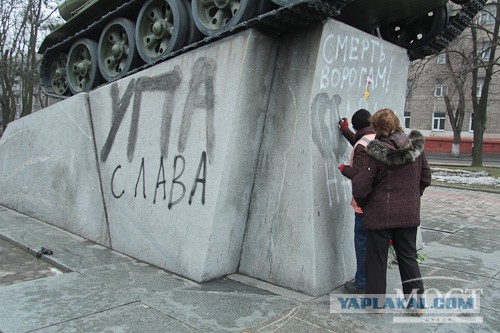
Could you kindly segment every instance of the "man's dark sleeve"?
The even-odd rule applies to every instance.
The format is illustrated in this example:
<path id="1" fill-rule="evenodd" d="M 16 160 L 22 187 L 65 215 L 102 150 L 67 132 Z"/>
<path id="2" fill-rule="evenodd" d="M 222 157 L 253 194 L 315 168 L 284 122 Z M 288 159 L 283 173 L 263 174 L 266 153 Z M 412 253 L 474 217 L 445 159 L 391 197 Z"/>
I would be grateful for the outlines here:
<path id="1" fill-rule="evenodd" d="M 344 176 L 350 179 L 353 179 L 356 174 L 361 167 L 362 162 L 366 154 L 366 148 L 362 145 L 358 145 L 355 149 L 353 157 L 352 165 L 346 165 L 343 170 L 342 173 Z"/>
<path id="2" fill-rule="evenodd" d="M 342 131 L 342 135 L 347 139 L 352 146 L 354 146 L 356 144 L 355 133 L 348 128 L 346 130 Z"/>

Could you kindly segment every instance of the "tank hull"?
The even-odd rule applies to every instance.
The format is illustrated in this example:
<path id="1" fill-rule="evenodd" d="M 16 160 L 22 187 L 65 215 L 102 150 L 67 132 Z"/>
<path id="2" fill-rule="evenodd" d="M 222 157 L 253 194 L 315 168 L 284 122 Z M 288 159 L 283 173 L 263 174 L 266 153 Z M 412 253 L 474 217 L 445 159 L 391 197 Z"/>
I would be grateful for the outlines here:
<path id="1" fill-rule="evenodd" d="M 75 89 L 69 89 L 63 93 L 54 88 L 56 73 L 65 72 L 69 82 L 73 82 L 76 71 L 69 67 L 54 69 L 54 58 L 61 59 L 77 43 L 82 39 L 91 39 L 101 44 L 103 31 L 111 21 L 119 18 L 128 20 L 133 24 L 139 25 L 141 9 L 148 4 L 154 8 L 149 16 L 163 16 L 157 20 L 161 31 L 174 31 L 180 27 L 186 29 L 191 37 L 175 41 L 176 47 L 154 57 L 143 57 L 145 49 L 155 47 L 149 45 L 148 29 L 154 30 L 157 26 L 141 26 L 143 33 L 135 36 L 134 43 L 145 43 L 143 47 L 138 46 L 142 61 L 137 54 L 133 60 L 128 60 L 131 66 L 116 71 L 118 75 L 109 77 L 105 73 L 108 67 L 121 60 L 112 58 L 109 51 L 97 61 L 106 83 L 200 46 L 245 29 L 252 28 L 274 34 L 298 31 L 315 22 L 331 17 L 366 32 L 378 35 L 395 44 L 407 48 L 411 59 L 421 58 L 441 51 L 468 26 L 474 15 L 483 7 L 486 0 L 471 0 L 462 5 L 460 10 L 451 18 L 447 7 L 448 0 L 415 0 L 411 1 L 387 0 L 374 1 L 370 0 L 315 0 L 311 1 L 265 0 L 254 0 L 238 1 L 238 11 L 245 11 L 245 15 L 226 18 L 223 27 L 210 29 L 221 13 L 214 13 L 212 8 L 205 9 L 195 0 L 134 0 L 116 2 L 111 0 L 93 0 L 81 6 L 82 0 L 75 0 L 74 5 L 78 9 L 70 8 L 65 11 L 73 13 L 65 24 L 45 38 L 39 50 L 43 56 L 40 74 L 42 87 L 46 93 L 63 96 L 73 94 Z M 158 4 L 167 3 L 164 15 L 156 15 L 161 9 L 150 1 L 154 1 Z M 233 0 L 215 2 L 219 7 L 223 5 L 231 6 Z M 169 29 L 169 17 L 175 14 L 175 21 Z M 123 43 L 129 43 L 133 36 L 127 36 Z M 97 78 L 92 78 L 98 84 L 104 80 Z M 163 39 L 163 44 L 170 41 L 166 35 Z M 178 22 L 190 20 L 190 26 L 185 28 L 186 22 Z M 99 44 L 99 54 L 91 56 L 100 56 L 102 48 Z M 406 31 L 416 35 L 408 37 Z M 114 41 L 108 44 L 110 48 L 114 45 Z M 123 27 L 125 31 L 134 27 Z M 401 34 L 400 29 L 407 29 Z"/>

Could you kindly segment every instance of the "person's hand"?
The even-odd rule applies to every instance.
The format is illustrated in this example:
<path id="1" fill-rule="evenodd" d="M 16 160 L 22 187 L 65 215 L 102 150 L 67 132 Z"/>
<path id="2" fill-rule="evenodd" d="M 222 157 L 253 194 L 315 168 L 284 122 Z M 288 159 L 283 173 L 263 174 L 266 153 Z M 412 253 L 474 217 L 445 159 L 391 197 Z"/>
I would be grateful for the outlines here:
<path id="1" fill-rule="evenodd" d="M 344 164 L 341 165 L 337 168 L 340 170 L 341 174 L 346 165 Z"/>
<path id="2" fill-rule="evenodd" d="M 339 129 L 342 131 L 344 131 L 348 129 L 349 124 L 347 118 L 341 118 L 338 123 Z"/>

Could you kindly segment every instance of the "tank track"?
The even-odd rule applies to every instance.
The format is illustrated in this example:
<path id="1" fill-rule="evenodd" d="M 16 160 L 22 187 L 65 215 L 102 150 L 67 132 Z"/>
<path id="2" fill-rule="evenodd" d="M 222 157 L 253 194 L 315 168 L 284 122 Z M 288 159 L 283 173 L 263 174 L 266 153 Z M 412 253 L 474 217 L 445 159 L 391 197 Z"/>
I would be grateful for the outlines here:
<path id="1" fill-rule="evenodd" d="M 444 49 L 466 29 L 470 24 L 475 15 L 483 8 L 487 0 L 472 0 L 462 6 L 461 10 L 449 19 L 449 23 L 445 27 L 435 38 L 426 45 L 419 48 L 409 50 L 410 60 L 420 59 L 433 54 L 438 54 Z"/>
<path id="2" fill-rule="evenodd" d="M 267 33 L 278 34 L 293 30 L 297 28 L 304 27 L 327 18 L 339 16 L 343 8 L 353 0 L 314 0 L 310 1 L 292 4 L 275 9 L 240 23 L 225 31 L 213 36 L 206 37 L 199 41 L 185 46 L 181 49 L 163 56 L 152 63 L 143 65 L 128 72 L 127 76 L 201 46 L 206 45 L 220 39 L 246 29 L 253 28 Z M 450 18 L 449 23 L 441 33 L 433 39 L 430 43 L 419 48 L 407 50 L 412 61 L 429 55 L 438 53 L 449 45 L 470 23 L 472 19 L 483 7 L 487 0 L 471 0 L 454 16 Z M 112 11 L 107 13 L 98 20 L 58 43 L 46 48 L 42 61 L 40 71 L 42 88 L 50 86 L 48 71 L 50 67 L 47 62 L 58 53 L 61 48 L 69 49 L 72 43 L 78 39 L 93 33 L 97 34 L 111 18 L 122 16 L 128 17 L 127 13 L 136 12 L 142 3 L 138 0 L 131 0 L 124 3 Z M 59 98 L 69 97 L 46 91 L 47 95 Z"/>

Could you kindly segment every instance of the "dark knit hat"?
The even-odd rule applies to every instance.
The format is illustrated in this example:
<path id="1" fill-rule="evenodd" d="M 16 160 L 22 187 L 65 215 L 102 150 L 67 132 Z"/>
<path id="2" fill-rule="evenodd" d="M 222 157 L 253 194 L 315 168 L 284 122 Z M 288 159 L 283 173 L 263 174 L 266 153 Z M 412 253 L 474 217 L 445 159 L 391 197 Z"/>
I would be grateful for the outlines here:
<path id="1" fill-rule="evenodd" d="M 366 127 L 369 127 L 370 125 L 369 119 L 371 116 L 370 112 L 364 109 L 358 109 L 360 110 L 356 111 L 352 117 L 352 124 L 354 129 L 358 131 Z"/>

